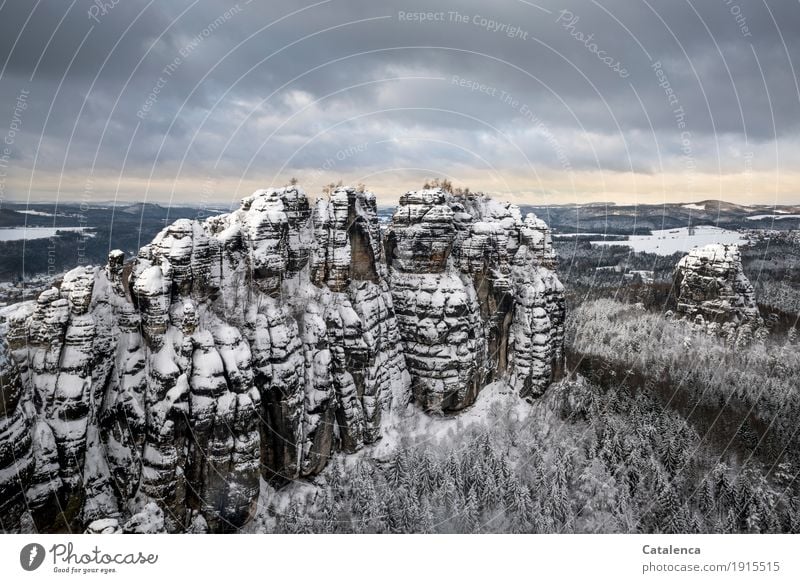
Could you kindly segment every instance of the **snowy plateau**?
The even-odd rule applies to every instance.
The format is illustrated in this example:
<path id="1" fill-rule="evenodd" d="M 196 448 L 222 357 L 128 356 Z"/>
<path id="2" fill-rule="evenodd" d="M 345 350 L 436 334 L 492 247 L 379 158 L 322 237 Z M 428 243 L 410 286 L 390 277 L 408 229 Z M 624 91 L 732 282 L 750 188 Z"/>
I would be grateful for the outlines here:
<path id="1" fill-rule="evenodd" d="M 649 235 L 633 235 L 624 241 L 591 241 L 596 245 L 622 245 L 627 246 L 638 252 L 647 252 L 665 256 L 679 252 L 684 253 L 711 244 L 743 245 L 747 242 L 745 237 L 736 231 L 713 226 L 704 225 L 691 228 L 687 227 L 683 228 L 655 230 Z"/>
<path id="2" fill-rule="evenodd" d="M 38 227 L 18 228 L 0 228 L 0 241 L 29 240 L 55 237 L 59 231 L 68 232 L 72 231 L 77 232 L 85 232 L 87 229 L 80 227 L 62 227 L 58 228 Z M 86 235 L 91 237 L 91 232 Z"/>
<path id="3" fill-rule="evenodd" d="M 374 194 L 342 186 L 312 205 L 299 187 L 259 190 L 243 200 L 239 210 L 200 221 L 181 219 L 166 227 L 129 262 L 121 251 L 111 251 L 106 266 L 75 268 L 35 299 L 1 309 L 0 321 L 0 519 L 6 532 L 224 532 L 269 529 L 267 509 L 281 504 L 281 492 L 310 485 L 333 460 L 385 456 L 409 425 L 432 435 L 481 415 L 500 400 L 519 416 L 528 415 L 564 366 L 564 289 L 555 272 L 556 259 L 547 225 L 531 213 L 523 218 L 518 207 L 479 195 L 455 195 L 436 188 L 405 193 L 385 229 L 379 223 Z"/>

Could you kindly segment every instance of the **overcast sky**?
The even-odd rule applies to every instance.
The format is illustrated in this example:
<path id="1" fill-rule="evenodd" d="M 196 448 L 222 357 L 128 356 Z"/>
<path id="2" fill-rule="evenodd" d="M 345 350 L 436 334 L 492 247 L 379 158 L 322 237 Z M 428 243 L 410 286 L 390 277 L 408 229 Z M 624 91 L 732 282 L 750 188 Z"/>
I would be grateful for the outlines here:
<path id="1" fill-rule="evenodd" d="M 456 1 L 338 0 L 297 2 L 197 0 L 151 1 L 123 0 L 0 0 L 0 195 L 6 200 L 143 200 L 180 203 L 233 202 L 256 188 L 285 184 L 293 175 L 312 196 L 328 182 L 364 183 L 387 204 L 431 177 L 447 177 L 454 183 L 529 203 L 697 201 L 710 198 L 771 204 L 800 202 L 800 70 L 800 3 L 745 0 Z"/>

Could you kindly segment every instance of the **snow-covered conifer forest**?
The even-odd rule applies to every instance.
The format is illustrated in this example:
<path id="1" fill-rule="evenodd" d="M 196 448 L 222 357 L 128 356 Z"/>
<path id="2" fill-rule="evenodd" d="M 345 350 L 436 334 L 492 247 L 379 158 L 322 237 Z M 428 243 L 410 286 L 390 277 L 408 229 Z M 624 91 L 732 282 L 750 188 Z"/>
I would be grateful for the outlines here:
<path id="1" fill-rule="evenodd" d="M 384 213 L 366 187 L 332 186 L 314 200 L 296 184 L 256 191 L 231 212 L 200 219 L 179 218 L 132 256 L 114 249 L 104 265 L 78 267 L 51 281 L 36 297 L 1 308 L 0 519 L 6 532 L 355 532 L 672 533 L 797 532 L 800 525 L 798 437 L 800 362 L 797 333 L 800 246 L 795 231 L 742 230 L 736 243 L 702 243 L 674 253 L 633 249 L 624 235 L 597 245 L 592 237 L 552 231 L 540 212 L 436 181 L 402 195 L 393 210 Z"/>

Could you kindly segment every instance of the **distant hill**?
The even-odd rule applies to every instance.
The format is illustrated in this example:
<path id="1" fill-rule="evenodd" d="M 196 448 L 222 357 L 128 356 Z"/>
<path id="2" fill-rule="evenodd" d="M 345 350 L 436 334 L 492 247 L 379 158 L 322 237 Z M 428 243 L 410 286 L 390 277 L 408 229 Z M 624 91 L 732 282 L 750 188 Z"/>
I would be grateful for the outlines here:
<path id="1" fill-rule="evenodd" d="M 82 263 L 105 264 L 109 250 L 116 248 L 121 249 L 130 257 L 144 244 L 149 241 L 168 224 L 180 218 L 192 218 L 205 217 L 218 212 L 202 208 L 178 206 L 166 207 L 156 203 L 93 203 L 87 207 L 74 202 L 66 203 L 4 203 L 0 210 L 0 228 L 25 227 L 29 229 L 38 227 L 59 228 L 86 228 L 87 237 L 82 237 L 76 232 L 61 231 L 53 240 L 49 238 L 34 239 L 28 230 L 28 240 L 0 241 L 0 281 L 14 281 L 23 277 L 23 270 L 27 276 L 49 272 L 61 272 Z"/>
<path id="2" fill-rule="evenodd" d="M 156 203 L 136 203 L 120 208 L 118 207 L 116 212 L 121 212 L 133 215 L 140 215 L 154 213 L 164 213 L 165 208 Z"/>
<path id="3" fill-rule="evenodd" d="M 652 230 L 676 228 L 689 226 L 710 225 L 731 229 L 751 228 L 796 229 L 800 226 L 800 218 L 795 219 L 792 215 L 800 215 L 800 205 L 743 205 L 717 200 L 706 200 L 692 203 L 680 203 L 625 205 L 574 204 L 570 205 L 521 205 L 523 212 L 533 212 L 548 222 L 555 233 L 566 233 L 589 232 L 627 235 L 636 234 L 645 234 Z"/>

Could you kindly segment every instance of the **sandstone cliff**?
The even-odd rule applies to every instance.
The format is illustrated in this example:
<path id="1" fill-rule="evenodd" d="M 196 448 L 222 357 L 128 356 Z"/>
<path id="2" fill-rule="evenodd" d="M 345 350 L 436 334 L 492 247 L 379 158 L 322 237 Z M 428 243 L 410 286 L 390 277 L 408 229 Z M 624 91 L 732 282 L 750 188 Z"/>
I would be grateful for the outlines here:
<path id="1" fill-rule="evenodd" d="M 675 270 L 675 290 L 677 301 L 677 314 L 691 319 L 713 324 L 747 325 L 756 326 L 762 323 L 753 288 L 743 271 L 739 249 L 737 245 L 723 245 L 714 244 L 692 250 L 680 260 Z"/>
<path id="2" fill-rule="evenodd" d="M 540 395 L 556 372 L 562 351 L 564 301 L 546 225 L 531 215 L 523 220 L 517 208 L 482 197 L 457 197 L 436 189 L 405 194 L 383 239 L 374 195 L 343 187 L 311 206 L 301 189 L 290 187 L 257 191 L 234 212 L 201 221 L 180 220 L 167 227 L 129 263 L 115 250 L 104 268 L 80 267 L 38 298 L 0 311 L 0 528 L 8 532 L 30 527 L 42 531 L 108 530 L 232 531 L 249 521 L 258 503 L 261 479 L 277 485 L 320 472 L 333 452 L 353 452 L 380 439 L 382 419 L 413 400 L 429 411 L 454 411 L 470 404 L 484 385 L 502 377 L 525 398 Z"/>
<path id="3" fill-rule="evenodd" d="M 550 382 L 562 354 L 564 313 L 563 288 L 554 273 L 554 257 L 546 225 L 530 214 L 523 222 L 518 207 L 483 197 L 456 197 L 437 189 L 405 193 L 401 198 L 385 237 L 386 252 L 390 275 L 390 285 L 416 401 L 430 411 L 458 410 L 472 403 L 481 387 L 504 376 L 522 397 L 539 396 Z"/>

